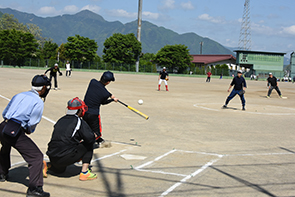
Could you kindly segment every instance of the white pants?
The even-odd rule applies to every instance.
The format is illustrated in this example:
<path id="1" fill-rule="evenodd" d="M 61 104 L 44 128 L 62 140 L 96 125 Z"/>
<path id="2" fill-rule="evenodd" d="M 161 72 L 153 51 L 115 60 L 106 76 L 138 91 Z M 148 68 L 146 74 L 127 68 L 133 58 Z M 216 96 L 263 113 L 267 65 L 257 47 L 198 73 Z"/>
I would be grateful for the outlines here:
<path id="1" fill-rule="evenodd" d="M 167 85 L 168 85 L 166 80 L 165 79 L 161 79 L 159 80 L 159 84 L 160 86 L 163 81 L 164 81 L 166 86 Z"/>

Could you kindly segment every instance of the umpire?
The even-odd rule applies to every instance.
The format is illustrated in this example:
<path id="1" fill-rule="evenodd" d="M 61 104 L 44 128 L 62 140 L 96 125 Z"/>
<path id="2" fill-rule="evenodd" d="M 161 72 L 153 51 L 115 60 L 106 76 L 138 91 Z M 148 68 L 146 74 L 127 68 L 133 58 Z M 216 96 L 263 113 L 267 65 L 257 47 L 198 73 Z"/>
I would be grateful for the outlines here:
<path id="1" fill-rule="evenodd" d="M 233 79 L 228 90 L 228 93 L 233 85 L 234 86 L 233 90 L 227 98 L 224 106 L 223 107 L 223 108 L 227 108 L 227 106 L 230 100 L 234 98 L 237 94 L 239 95 L 242 103 L 242 110 L 245 110 L 245 104 L 246 102 L 244 96 L 245 89 L 247 88 L 246 82 L 244 78 L 242 76 L 242 72 L 240 69 L 238 72 L 238 75 L 235 77 Z"/>
<path id="2" fill-rule="evenodd" d="M 41 98 L 45 98 L 49 92 L 51 87 L 51 83 L 47 77 L 43 75 L 36 75 L 32 80 L 32 89 L 29 91 L 20 93 L 14 96 L 2 113 L 4 120 L 0 125 L 0 139 L 2 146 L 0 152 L 0 181 L 3 182 L 7 179 L 10 166 L 11 168 L 10 157 L 11 147 L 15 148 L 21 155 L 28 164 L 29 168 L 29 187 L 27 191 L 27 197 L 41 196 L 46 197 L 50 196 L 50 194 L 43 191 L 43 176 L 42 172 L 43 166 L 43 155 L 37 146 L 26 134 L 30 134 L 34 132 L 38 123 L 41 121 L 44 104 Z"/>

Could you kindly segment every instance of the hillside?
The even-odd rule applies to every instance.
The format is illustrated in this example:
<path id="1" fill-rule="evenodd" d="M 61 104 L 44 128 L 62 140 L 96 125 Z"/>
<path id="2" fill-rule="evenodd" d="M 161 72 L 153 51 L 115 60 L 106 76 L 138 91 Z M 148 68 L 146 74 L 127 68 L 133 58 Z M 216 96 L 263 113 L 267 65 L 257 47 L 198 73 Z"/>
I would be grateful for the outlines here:
<path id="1" fill-rule="evenodd" d="M 118 21 L 111 22 L 107 21 L 101 16 L 90 11 L 85 10 L 73 15 L 66 14 L 61 16 L 49 17 L 44 18 L 36 16 L 37 15 L 21 12 L 7 8 L 0 8 L 1 13 L 13 14 L 21 23 L 33 23 L 37 25 L 41 28 L 44 37 L 52 38 L 55 43 L 59 44 L 67 42 L 67 38 L 76 34 L 93 39 L 98 43 L 98 55 L 102 54 L 104 40 L 114 33 L 124 33 L 122 34 L 133 33 L 136 35 L 137 29 L 137 21 L 124 24 Z M 190 50 L 191 54 L 200 54 L 200 47 L 199 42 L 204 41 L 203 50 L 203 54 L 232 54 L 231 51 L 220 44 L 210 39 L 202 37 L 194 33 L 179 34 L 163 27 L 159 27 L 147 21 L 142 21 L 142 35 L 141 39 L 142 43 L 142 51 L 145 53 L 156 53 L 159 49 L 168 44 L 185 44 Z"/>

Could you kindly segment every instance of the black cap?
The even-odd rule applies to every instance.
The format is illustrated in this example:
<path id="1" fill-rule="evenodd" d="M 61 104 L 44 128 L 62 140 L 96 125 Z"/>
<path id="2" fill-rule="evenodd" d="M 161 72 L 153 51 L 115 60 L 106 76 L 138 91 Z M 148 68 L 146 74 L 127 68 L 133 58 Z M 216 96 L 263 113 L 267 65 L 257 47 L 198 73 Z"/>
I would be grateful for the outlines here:
<path id="1" fill-rule="evenodd" d="M 108 71 L 107 71 L 102 74 L 104 75 L 102 75 L 100 80 L 104 83 L 111 81 L 115 81 L 114 74 L 112 72 Z"/>
<path id="2" fill-rule="evenodd" d="M 46 85 L 45 86 L 51 85 L 50 81 L 47 76 L 43 75 L 35 75 L 31 82 L 32 86 L 38 87 Z"/>

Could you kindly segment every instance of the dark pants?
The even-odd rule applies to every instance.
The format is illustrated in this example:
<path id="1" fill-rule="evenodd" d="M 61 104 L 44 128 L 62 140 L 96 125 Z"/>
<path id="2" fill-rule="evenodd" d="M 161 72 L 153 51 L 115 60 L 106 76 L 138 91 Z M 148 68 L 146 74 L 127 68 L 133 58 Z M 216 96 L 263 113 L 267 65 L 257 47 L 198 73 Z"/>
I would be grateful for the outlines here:
<path id="1" fill-rule="evenodd" d="M 207 77 L 206 82 L 210 82 L 211 77 Z"/>
<path id="2" fill-rule="evenodd" d="M 280 97 L 281 95 L 281 93 L 278 86 L 270 86 L 268 93 L 268 96 L 270 96 L 273 89 L 275 89 L 279 95 Z"/>
<path id="3" fill-rule="evenodd" d="M 19 132 L 19 134 L 15 137 L 10 137 L 2 133 L 3 127 L 7 124 L 3 121 L 0 125 L 0 139 L 2 146 L 0 152 L 0 174 L 8 174 L 9 169 L 11 166 L 10 157 L 11 147 L 15 148 L 21 155 L 28 164 L 29 172 L 29 188 L 34 188 L 38 186 L 43 186 L 43 172 L 42 174 L 43 166 L 43 155 L 35 143 L 27 136 L 23 130 Z"/>
<path id="4" fill-rule="evenodd" d="M 50 75 L 50 83 L 52 79 L 53 76 L 54 80 L 54 84 L 55 88 L 59 87 L 57 85 L 57 75 Z"/>
<path id="5" fill-rule="evenodd" d="M 71 70 L 67 70 L 66 72 L 66 76 L 68 76 L 68 72 L 70 77 L 71 75 Z"/>
<path id="6" fill-rule="evenodd" d="M 97 135 L 96 140 L 102 136 L 102 131 L 101 120 L 100 115 L 93 114 L 87 113 L 85 113 L 84 117 L 83 115 L 83 120 L 85 120 L 95 134 Z"/>
<path id="7" fill-rule="evenodd" d="M 92 144 L 90 145 L 85 145 L 84 143 L 80 143 L 77 147 L 77 151 L 70 154 L 68 154 L 63 157 L 49 157 L 51 166 L 49 169 L 50 170 L 57 173 L 61 173 L 65 171 L 67 166 L 68 166 L 75 163 L 82 159 L 82 163 L 86 163 L 90 164 L 93 154 L 93 148 Z"/>
<path id="8" fill-rule="evenodd" d="M 229 96 L 228 96 L 225 104 L 227 105 L 229 102 L 231 100 L 238 94 L 240 97 L 242 104 L 243 108 L 244 107 L 246 102 L 244 96 L 244 94 L 240 94 L 238 93 L 242 90 L 237 90 L 233 89 Z"/>

